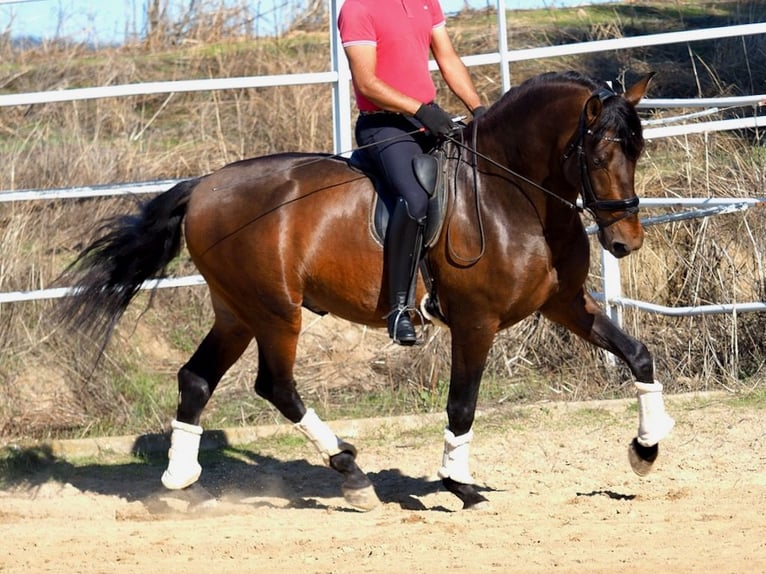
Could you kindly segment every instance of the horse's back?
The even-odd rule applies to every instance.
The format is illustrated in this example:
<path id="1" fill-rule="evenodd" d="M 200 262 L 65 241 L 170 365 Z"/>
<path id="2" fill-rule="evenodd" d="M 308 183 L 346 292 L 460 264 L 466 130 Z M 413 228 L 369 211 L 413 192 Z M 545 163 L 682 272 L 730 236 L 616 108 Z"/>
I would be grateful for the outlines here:
<path id="1" fill-rule="evenodd" d="M 230 164 L 203 178 L 192 193 L 186 220 L 186 242 L 192 258 L 214 292 L 233 302 L 252 301 L 254 292 L 272 312 L 306 306 L 319 311 L 327 311 L 360 322 L 370 323 L 383 314 L 378 311 L 382 271 L 381 250 L 369 230 L 369 212 L 374 192 L 368 179 L 348 166 L 345 160 L 326 155 L 293 153 L 259 157 Z"/>

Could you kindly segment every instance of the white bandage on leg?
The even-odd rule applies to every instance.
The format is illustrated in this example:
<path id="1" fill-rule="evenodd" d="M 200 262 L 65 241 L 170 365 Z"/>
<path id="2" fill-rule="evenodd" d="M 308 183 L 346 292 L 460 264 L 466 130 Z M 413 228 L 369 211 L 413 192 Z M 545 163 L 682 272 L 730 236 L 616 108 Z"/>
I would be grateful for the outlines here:
<path id="1" fill-rule="evenodd" d="M 655 445 L 668 435 L 676 422 L 666 413 L 662 394 L 663 386 L 659 383 L 650 383 L 636 382 L 637 395 L 639 411 L 639 426 L 637 438 L 637 442 L 643 446 L 650 447 Z"/>
<path id="2" fill-rule="evenodd" d="M 183 423 L 173 419 L 171 426 L 172 430 L 171 439 L 171 446 L 168 453 L 169 462 L 167 470 L 162 475 L 162 483 L 167 489 L 177 490 L 185 488 L 197 481 L 201 474 L 201 467 L 197 461 L 201 436 L 203 431 L 201 426 Z"/>
<path id="3" fill-rule="evenodd" d="M 315 447 L 322 457 L 325 464 L 329 466 L 330 461 L 330 457 L 340 453 L 343 449 L 341 447 L 342 443 L 328 426 L 318 417 L 313 409 L 308 409 L 301 420 L 294 426 L 299 430 L 313 443 Z"/>
<path id="4" fill-rule="evenodd" d="M 463 484 L 473 484 L 474 480 L 469 471 L 469 451 L 470 443 L 473 438 L 473 430 L 458 437 L 456 437 L 449 428 L 445 428 L 444 436 L 445 440 L 442 467 L 437 471 L 440 478 L 449 478 Z"/>

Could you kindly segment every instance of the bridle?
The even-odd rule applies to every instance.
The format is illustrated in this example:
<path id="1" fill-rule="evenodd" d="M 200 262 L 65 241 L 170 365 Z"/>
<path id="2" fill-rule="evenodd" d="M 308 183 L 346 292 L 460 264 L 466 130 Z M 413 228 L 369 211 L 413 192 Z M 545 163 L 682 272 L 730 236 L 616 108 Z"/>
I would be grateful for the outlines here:
<path id="1" fill-rule="evenodd" d="M 585 148 L 585 137 L 595 135 L 587 126 L 586 120 L 587 100 L 581 111 L 578 123 L 578 131 L 562 156 L 565 162 L 576 152 L 580 177 L 580 193 L 583 203 L 583 207 L 563 198 L 535 182 L 479 152 L 476 148 L 476 130 L 474 129 L 472 145 L 468 146 L 459 139 L 448 135 L 445 139 L 473 155 L 472 167 L 475 172 L 477 168 L 475 159 L 479 157 L 501 170 L 521 180 L 578 212 L 588 211 L 595 221 L 600 230 L 604 229 L 639 211 L 639 198 L 635 195 L 631 198 L 615 200 L 601 200 L 597 198 L 593 189 Z M 619 97 L 611 90 L 603 88 L 594 92 L 589 98 L 597 97 L 603 102 L 612 97 Z M 623 141 L 622 138 L 603 136 L 602 140 L 619 143 Z M 608 212 L 612 217 L 606 218 L 600 216 L 598 212 Z M 613 213 L 621 211 L 622 215 L 614 216 Z M 477 122 L 473 122 L 475 128 Z"/>
<path id="2" fill-rule="evenodd" d="M 631 198 L 615 200 L 598 200 L 593 189 L 584 144 L 586 136 L 595 135 L 586 125 L 586 117 L 587 101 L 580 114 L 577 135 L 563 155 L 564 161 L 568 160 L 575 151 L 577 155 L 583 203 L 583 209 L 588 211 L 602 230 L 633 214 L 637 213 L 639 209 L 639 198 L 635 195 Z M 617 95 L 604 87 L 592 94 L 591 98 L 596 96 L 603 102 Z M 599 216 L 598 211 L 612 213 L 623 211 L 620 216 L 612 216 L 606 219 Z M 603 136 L 601 140 L 618 143 L 623 142 L 622 138 Z"/>

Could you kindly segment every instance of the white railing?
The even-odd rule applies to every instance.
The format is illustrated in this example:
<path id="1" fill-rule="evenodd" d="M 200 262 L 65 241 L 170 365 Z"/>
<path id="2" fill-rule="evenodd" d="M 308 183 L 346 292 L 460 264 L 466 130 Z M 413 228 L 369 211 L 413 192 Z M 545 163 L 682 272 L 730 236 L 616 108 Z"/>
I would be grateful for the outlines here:
<path id="1" fill-rule="evenodd" d="M 334 149 L 336 154 L 345 155 L 352 149 L 352 132 L 350 76 L 335 24 L 342 0 L 330 3 L 331 48 L 330 71 L 317 73 L 276 75 L 142 83 L 17 94 L 0 95 L 0 107 L 103 98 L 169 93 L 316 84 L 330 84 L 332 89 L 334 125 Z M 686 31 L 519 50 L 508 50 L 505 0 L 497 0 L 498 26 L 498 52 L 463 57 L 467 66 L 499 64 L 503 90 L 510 89 L 510 66 L 512 62 L 666 44 L 761 34 L 766 34 L 766 22 L 735 26 Z M 603 292 L 596 295 L 603 300 L 611 317 L 620 324 L 622 307 L 634 307 L 665 314 L 694 314 L 720 312 L 726 313 L 765 310 L 764 302 L 699 306 L 684 308 L 668 308 L 622 297 L 618 261 L 602 251 Z M 53 200 L 162 192 L 179 180 L 160 181 L 46 190 L 0 191 L 0 203 L 31 200 Z M 644 133 L 646 139 L 669 137 L 686 134 L 766 126 L 766 115 L 753 117 L 670 126 L 652 127 L 648 121 Z M 642 199 L 642 207 L 705 207 L 700 211 L 664 217 L 702 217 L 734 209 L 740 210 L 765 201 L 760 199 L 703 199 L 686 200 L 670 199 Z M 698 99 L 647 99 L 641 102 L 641 108 L 687 108 L 704 107 L 708 112 L 716 111 L 718 106 L 751 106 L 755 109 L 766 102 L 766 94 L 745 97 Z M 67 288 L 0 293 L 0 304 L 65 297 L 71 291 Z M 205 284 L 200 274 L 186 277 L 149 281 L 142 288 L 168 288 Z M 643 223 L 655 224 L 661 221 L 657 218 L 648 218 Z"/>
<path id="2" fill-rule="evenodd" d="M 652 313 L 670 316 L 687 316 L 713 314 L 731 314 L 766 310 L 766 301 L 673 307 L 665 306 L 623 297 L 621 272 L 618 260 L 605 250 L 601 249 L 602 281 L 602 292 L 594 295 L 604 304 L 606 313 L 617 325 L 622 326 L 622 309 L 629 307 Z M 671 214 L 642 218 L 642 225 L 646 227 L 670 222 L 728 214 L 766 205 L 766 198 L 642 198 L 641 203 L 642 209 L 649 207 L 665 207 L 700 208 Z M 594 225 L 586 229 L 590 235 L 597 231 Z"/>

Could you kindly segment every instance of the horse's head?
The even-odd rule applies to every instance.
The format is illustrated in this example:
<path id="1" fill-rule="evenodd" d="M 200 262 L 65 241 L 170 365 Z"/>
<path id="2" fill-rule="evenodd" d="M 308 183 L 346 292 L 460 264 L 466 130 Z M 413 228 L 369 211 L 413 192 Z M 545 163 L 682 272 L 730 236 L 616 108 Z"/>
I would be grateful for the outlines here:
<path id="1" fill-rule="evenodd" d="M 584 209 L 590 212 L 598 225 L 598 235 L 601 245 L 617 258 L 623 257 L 640 248 L 643 241 L 643 229 L 637 215 L 639 201 L 634 189 L 634 179 L 636 164 L 644 144 L 640 120 L 635 109 L 636 104 L 645 96 L 652 73 L 640 80 L 623 94 L 618 95 L 607 89 L 596 90 L 588 98 L 582 108 L 577 129 L 564 154 L 565 170 L 571 183 L 580 189 Z"/>

